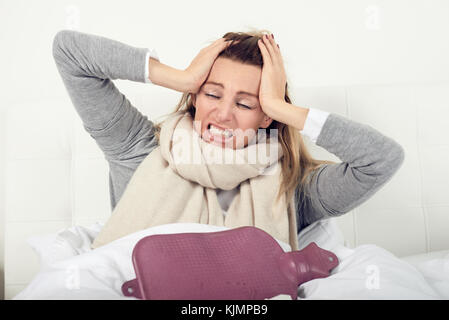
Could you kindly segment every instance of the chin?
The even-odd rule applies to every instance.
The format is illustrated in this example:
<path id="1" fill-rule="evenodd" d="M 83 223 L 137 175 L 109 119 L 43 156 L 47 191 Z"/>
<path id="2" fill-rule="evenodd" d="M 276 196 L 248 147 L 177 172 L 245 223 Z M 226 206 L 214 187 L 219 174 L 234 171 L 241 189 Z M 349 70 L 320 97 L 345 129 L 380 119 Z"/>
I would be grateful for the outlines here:
<path id="1" fill-rule="evenodd" d="M 208 143 L 214 145 L 224 148 L 236 149 L 236 144 L 235 137 L 233 137 L 229 140 L 225 141 L 219 140 L 218 141 L 214 140 L 214 137 L 205 136 L 207 137 L 202 136 L 203 140 Z"/>

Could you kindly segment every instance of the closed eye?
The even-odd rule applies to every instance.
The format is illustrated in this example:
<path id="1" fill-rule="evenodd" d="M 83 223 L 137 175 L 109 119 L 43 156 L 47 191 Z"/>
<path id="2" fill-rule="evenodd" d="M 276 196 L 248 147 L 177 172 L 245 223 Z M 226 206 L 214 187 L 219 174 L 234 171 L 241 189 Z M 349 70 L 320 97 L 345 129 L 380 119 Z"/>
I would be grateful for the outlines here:
<path id="1" fill-rule="evenodd" d="M 210 94 L 205 94 L 205 95 L 214 99 L 218 99 L 221 98 L 214 95 Z M 243 104 L 238 103 L 236 104 L 247 109 L 252 109 L 252 108 L 248 106 Z"/>

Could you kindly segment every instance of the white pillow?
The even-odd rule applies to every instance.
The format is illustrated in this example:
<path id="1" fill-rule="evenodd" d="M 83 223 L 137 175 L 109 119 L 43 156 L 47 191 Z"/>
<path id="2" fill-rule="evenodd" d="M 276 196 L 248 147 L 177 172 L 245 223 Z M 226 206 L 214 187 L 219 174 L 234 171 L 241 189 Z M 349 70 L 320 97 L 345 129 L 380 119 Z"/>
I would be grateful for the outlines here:
<path id="1" fill-rule="evenodd" d="M 415 267 L 398 258 L 383 248 L 373 245 L 360 245 L 353 249 L 345 249 L 350 251 L 350 254 L 344 255 L 339 254 L 340 249 L 336 248 L 336 254 L 339 258 L 339 264 L 328 278 L 312 280 L 301 285 L 299 289 L 299 298 L 304 299 L 381 299 L 441 299 L 440 295 Z"/>
<path id="2" fill-rule="evenodd" d="M 303 229 L 298 235 L 299 251 L 305 247 L 312 242 L 314 242 L 320 247 L 326 250 L 331 251 L 338 246 L 344 246 L 344 239 L 342 234 L 334 218 L 327 218 L 315 222 Z"/>
<path id="3" fill-rule="evenodd" d="M 75 226 L 61 230 L 54 234 L 50 234 L 34 236 L 27 239 L 28 244 L 32 247 L 39 257 L 41 266 L 45 266 L 50 264 L 91 250 L 90 245 L 101 230 L 104 224 L 98 223 L 88 226 Z M 334 219 L 330 218 L 317 221 L 304 229 L 298 234 L 299 249 L 306 247 L 309 243 L 314 242 L 322 248 L 330 251 L 338 245 L 343 245 L 343 237 Z M 214 226 L 186 223 L 178 223 L 155 227 L 157 231 L 162 233 L 199 232 L 217 231 L 218 229 Z M 277 241 L 284 251 L 291 251 L 290 245 L 279 240 Z M 219 230 L 229 229 L 225 227 Z"/>
<path id="4" fill-rule="evenodd" d="M 88 227 L 80 226 L 74 226 L 70 228 L 60 230 L 56 233 L 28 237 L 27 242 L 37 254 L 40 260 L 41 267 L 47 266 L 55 262 L 60 261 L 79 254 L 90 251 L 90 245 L 95 237 L 100 231 L 103 225 L 99 223 L 96 223 Z"/>
<path id="5" fill-rule="evenodd" d="M 76 226 L 61 230 L 54 234 L 50 234 L 34 236 L 27 239 L 28 244 L 32 247 L 39 257 L 41 266 L 44 267 L 56 262 L 91 251 L 91 244 L 102 228 L 104 224 L 96 223 L 88 227 L 82 226 Z M 158 234 L 178 233 L 187 232 L 215 232 L 229 229 L 230 228 L 194 223 L 174 223 L 172 224 L 161 225 L 137 232 L 135 235 Z M 290 245 L 282 241 L 275 239 L 285 252 L 291 251 Z"/>
<path id="6" fill-rule="evenodd" d="M 32 247 L 37 254 L 40 260 L 41 267 L 47 266 L 53 263 L 87 252 L 91 251 L 90 245 L 101 230 L 104 224 L 98 223 L 88 226 L 75 226 L 61 230 L 53 234 L 40 235 L 31 237 L 27 239 L 28 244 Z M 306 247 L 309 243 L 314 242 L 319 246 L 324 249 L 332 251 L 338 246 L 343 246 L 343 236 L 334 219 L 330 218 L 317 221 L 304 229 L 298 234 L 299 249 Z M 156 233 L 206 232 L 210 232 L 229 229 L 225 227 L 220 227 L 190 223 L 176 223 L 149 228 L 149 234 Z M 281 241 L 276 239 L 284 251 L 291 251 L 290 245 Z M 334 252 L 340 258 L 342 252 L 341 250 Z"/>

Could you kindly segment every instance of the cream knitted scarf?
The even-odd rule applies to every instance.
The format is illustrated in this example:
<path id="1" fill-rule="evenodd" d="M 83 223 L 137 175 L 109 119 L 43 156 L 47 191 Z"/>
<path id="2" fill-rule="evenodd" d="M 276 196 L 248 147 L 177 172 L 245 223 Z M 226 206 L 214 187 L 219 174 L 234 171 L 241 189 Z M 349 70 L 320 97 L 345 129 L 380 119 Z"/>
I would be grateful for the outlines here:
<path id="1" fill-rule="evenodd" d="M 91 246 L 96 248 L 124 236 L 149 227 L 178 222 L 188 222 L 230 227 L 253 226 L 260 228 L 279 240 L 289 243 L 293 250 L 298 250 L 295 208 L 293 199 L 287 204 L 285 193 L 277 202 L 276 198 L 280 185 L 281 167 L 279 161 L 282 156 L 282 149 L 277 139 L 267 138 L 260 135 L 257 144 L 253 138 L 244 149 L 225 148 L 208 143 L 202 139 L 194 129 L 191 114 L 181 111 L 166 119 L 161 128 L 159 145 L 145 158 L 136 170 L 111 216 Z M 239 186 L 239 191 L 233 200 L 225 217 L 220 206 L 215 189 L 231 190 Z"/>

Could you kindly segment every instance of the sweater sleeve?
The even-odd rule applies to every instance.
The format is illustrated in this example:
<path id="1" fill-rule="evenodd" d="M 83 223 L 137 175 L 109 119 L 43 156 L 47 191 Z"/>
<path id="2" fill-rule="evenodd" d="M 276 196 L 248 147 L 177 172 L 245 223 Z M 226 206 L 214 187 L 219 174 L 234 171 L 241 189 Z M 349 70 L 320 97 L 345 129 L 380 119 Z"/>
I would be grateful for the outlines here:
<path id="1" fill-rule="evenodd" d="M 148 75 L 148 60 L 150 56 L 159 59 L 155 50 L 133 47 L 117 41 L 96 35 L 81 32 L 73 30 L 61 30 L 54 37 L 52 50 L 55 63 L 72 102 L 83 123 L 85 129 L 95 140 L 104 153 L 108 160 L 132 160 L 146 156 L 155 142 L 153 127 L 153 122 L 139 112 L 132 104 L 117 88 L 111 80 L 120 79 L 146 83 L 150 83 Z"/>
<path id="2" fill-rule="evenodd" d="M 404 151 L 401 145 L 368 125 L 362 124 L 336 114 L 330 113 L 327 117 L 316 141 L 317 145 L 336 155 L 343 162 L 334 164 L 324 164 L 313 171 L 302 189 L 297 185 L 296 194 L 298 232 L 305 227 L 320 219 L 338 216 L 348 212 L 355 208 L 367 200 L 385 184 L 389 181 L 402 164 L 404 160 Z"/>

